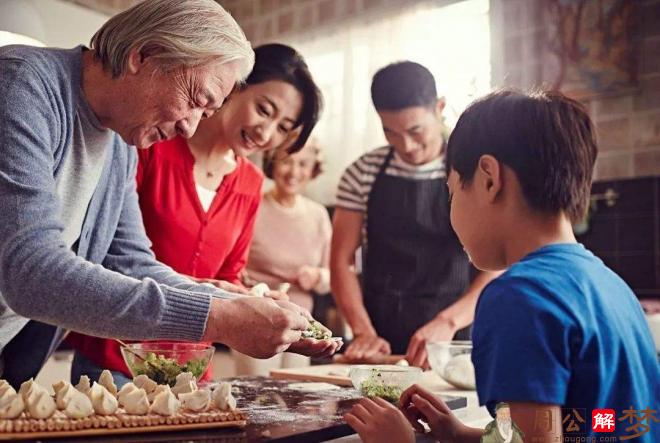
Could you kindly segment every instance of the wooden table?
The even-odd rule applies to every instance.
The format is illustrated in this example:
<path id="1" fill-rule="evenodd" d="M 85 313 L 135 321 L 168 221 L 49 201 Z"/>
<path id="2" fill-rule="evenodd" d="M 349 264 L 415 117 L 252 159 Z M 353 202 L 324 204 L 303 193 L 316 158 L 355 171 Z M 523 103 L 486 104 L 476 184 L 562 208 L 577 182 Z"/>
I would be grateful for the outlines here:
<path id="1" fill-rule="evenodd" d="M 353 430 L 345 424 L 342 417 L 361 396 L 355 389 L 344 387 L 318 392 L 307 392 L 291 388 L 293 380 L 278 380 L 261 377 L 241 377 L 229 380 L 237 391 L 238 407 L 247 412 L 249 416 L 248 426 L 241 430 L 222 430 L 150 434 L 112 437 L 86 438 L 85 441 L 102 442 L 130 441 L 135 442 L 162 442 L 169 441 L 233 443 L 238 442 L 314 442 L 330 440 L 354 434 Z M 465 407 L 466 401 L 464 397 L 444 396 L 445 400 L 452 409 Z"/>

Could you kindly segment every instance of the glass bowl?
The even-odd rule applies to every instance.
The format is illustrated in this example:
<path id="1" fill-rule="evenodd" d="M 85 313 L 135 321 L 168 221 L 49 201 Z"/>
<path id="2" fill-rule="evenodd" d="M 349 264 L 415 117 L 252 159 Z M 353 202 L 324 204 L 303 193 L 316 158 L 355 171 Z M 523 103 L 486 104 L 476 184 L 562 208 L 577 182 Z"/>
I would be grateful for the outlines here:
<path id="1" fill-rule="evenodd" d="M 191 372 L 198 381 L 205 372 L 213 356 L 215 349 L 213 345 L 201 343 L 167 342 L 151 342 L 133 343 L 120 347 L 123 358 L 129 370 L 134 377 L 143 374 L 160 384 L 167 384 L 174 386 L 178 374 L 185 372 Z"/>
<path id="2" fill-rule="evenodd" d="M 476 390 L 476 383 L 474 367 L 471 360 L 472 345 L 472 341 L 450 341 L 446 342 L 427 343 L 426 347 L 430 364 L 433 371 L 448 383 L 459 389 L 468 390 Z"/>
<path id="3" fill-rule="evenodd" d="M 350 368 L 349 376 L 354 387 L 365 397 L 380 397 L 391 402 L 397 402 L 402 392 L 412 385 L 418 382 L 422 374 L 422 369 L 417 367 L 408 367 L 392 365 L 355 365 Z"/>

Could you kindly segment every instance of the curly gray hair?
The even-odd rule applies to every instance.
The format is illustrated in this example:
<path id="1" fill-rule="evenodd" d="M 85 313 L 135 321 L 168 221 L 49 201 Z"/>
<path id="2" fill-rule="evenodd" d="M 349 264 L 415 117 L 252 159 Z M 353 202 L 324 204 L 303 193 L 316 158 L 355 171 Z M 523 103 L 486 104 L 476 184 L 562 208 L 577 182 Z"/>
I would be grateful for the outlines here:
<path id="1" fill-rule="evenodd" d="M 170 69 L 183 66 L 192 67 L 211 62 L 222 63 L 239 62 L 239 80 L 244 80 L 252 69 L 254 62 L 254 53 L 248 40 L 239 26 L 229 13 L 213 0 L 146 0 L 109 19 L 96 33 L 92 38 L 90 44 L 105 68 L 111 72 L 113 77 L 117 77 L 125 72 L 130 52 L 136 50 L 159 60 L 163 69 Z"/>

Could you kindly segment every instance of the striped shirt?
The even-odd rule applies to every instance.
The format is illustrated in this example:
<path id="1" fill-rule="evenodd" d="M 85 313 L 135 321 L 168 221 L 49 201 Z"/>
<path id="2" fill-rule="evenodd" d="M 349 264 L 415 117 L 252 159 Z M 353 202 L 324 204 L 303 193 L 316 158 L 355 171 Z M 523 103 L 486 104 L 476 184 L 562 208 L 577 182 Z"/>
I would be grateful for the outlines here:
<path id="1" fill-rule="evenodd" d="M 366 153 L 359 158 L 346 169 L 339 182 L 336 207 L 366 213 L 369 195 L 378 173 L 384 162 L 391 147 L 385 146 Z M 423 180 L 443 178 L 446 176 L 444 158 L 440 157 L 428 163 L 421 165 L 412 165 L 405 162 L 395 152 L 393 157 L 385 171 L 386 175 L 415 180 Z"/>

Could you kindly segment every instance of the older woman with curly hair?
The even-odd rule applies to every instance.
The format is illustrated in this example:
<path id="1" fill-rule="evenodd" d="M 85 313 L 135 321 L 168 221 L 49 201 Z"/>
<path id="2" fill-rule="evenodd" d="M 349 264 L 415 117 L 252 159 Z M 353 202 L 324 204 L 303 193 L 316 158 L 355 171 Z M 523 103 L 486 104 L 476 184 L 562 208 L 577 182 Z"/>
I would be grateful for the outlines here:
<path id="1" fill-rule="evenodd" d="M 332 230 L 328 212 L 324 206 L 302 195 L 308 183 L 322 173 L 319 145 L 315 139 L 311 139 L 300 152 L 289 154 L 273 152 L 265 154 L 263 167 L 265 175 L 273 180 L 275 186 L 264 195 L 256 220 L 252 244 L 248 258 L 247 271 L 249 279 L 266 283 L 273 289 L 287 283 L 290 300 L 311 312 L 313 305 L 312 292 L 323 294 L 329 292 L 329 259 Z M 234 357 L 238 374 L 268 375 L 268 371 L 273 368 L 304 366 L 310 361 L 307 357 L 286 353 L 267 360 L 257 360 L 235 352 Z"/>

